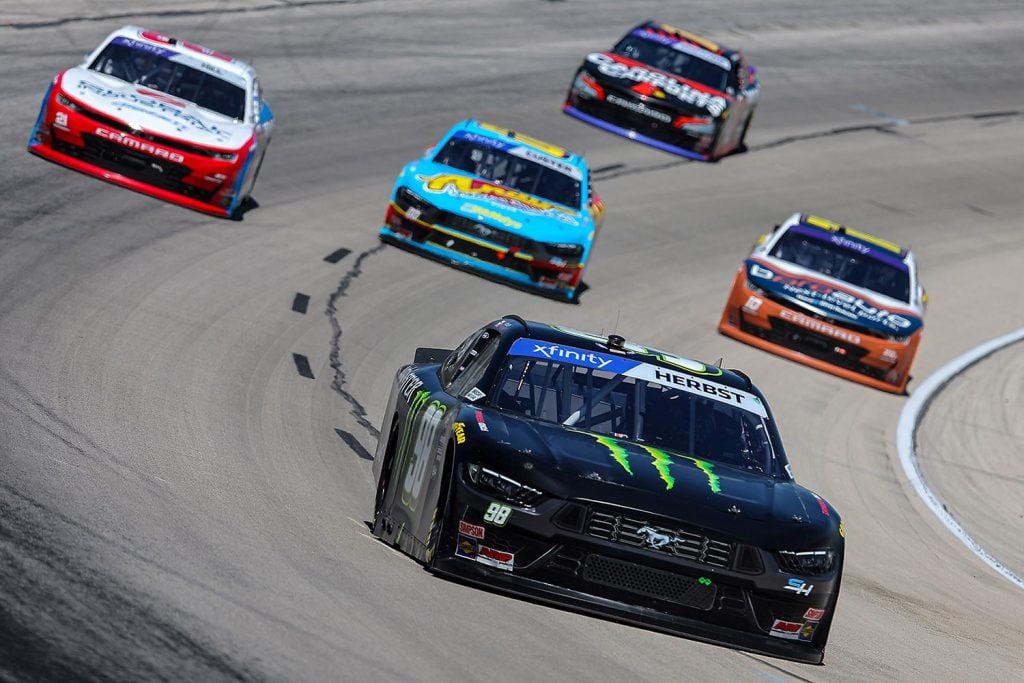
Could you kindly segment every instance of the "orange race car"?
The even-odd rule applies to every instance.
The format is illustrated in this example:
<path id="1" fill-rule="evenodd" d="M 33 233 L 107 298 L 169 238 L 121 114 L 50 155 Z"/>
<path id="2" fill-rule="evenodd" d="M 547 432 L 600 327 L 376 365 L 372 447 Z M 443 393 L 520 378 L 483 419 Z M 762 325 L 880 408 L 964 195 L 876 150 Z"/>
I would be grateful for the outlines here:
<path id="1" fill-rule="evenodd" d="M 770 232 L 758 238 L 749 257 L 738 269 L 718 327 L 723 334 L 806 365 L 891 393 L 904 393 L 921 336 L 926 295 L 918 280 L 913 253 L 888 241 L 813 215 L 795 214 Z"/>

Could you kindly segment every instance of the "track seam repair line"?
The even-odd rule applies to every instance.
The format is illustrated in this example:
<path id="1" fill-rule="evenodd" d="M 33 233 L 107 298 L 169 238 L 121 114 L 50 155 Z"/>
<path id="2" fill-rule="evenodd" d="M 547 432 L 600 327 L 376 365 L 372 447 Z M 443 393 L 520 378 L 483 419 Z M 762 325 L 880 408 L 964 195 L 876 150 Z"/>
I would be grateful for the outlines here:
<path id="1" fill-rule="evenodd" d="M 1024 327 L 978 346 L 955 358 L 928 377 L 907 401 L 901 412 L 897 429 L 897 450 L 905 475 L 920 498 L 953 535 L 984 562 L 1019 588 L 1024 589 L 1024 580 L 989 553 L 964 530 L 925 482 L 916 457 L 916 431 L 934 396 L 959 374 L 973 365 L 1005 347 L 1024 340 Z"/>
<path id="2" fill-rule="evenodd" d="M 347 291 L 352 283 L 362 272 L 362 264 L 365 259 L 383 250 L 387 245 L 382 243 L 359 254 L 351 268 L 340 281 L 335 291 L 331 294 L 325 311 L 332 328 L 329 362 L 334 372 L 334 376 L 331 387 L 341 395 L 351 406 L 350 415 L 375 439 L 379 438 L 380 432 L 367 418 L 367 413 L 359 401 L 345 389 L 346 375 L 342 368 L 340 345 L 343 332 L 337 316 L 337 303 L 340 298 L 347 295 Z"/>
<path id="3" fill-rule="evenodd" d="M 869 123 L 838 127 L 821 131 L 789 136 L 757 145 L 748 146 L 746 154 L 801 142 L 853 133 L 873 131 L 883 134 L 903 134 L 895 129 L 919 125 L 965 120 L 980 120 L 1024 115 L 1023 109 L 940 115 L 913 119 L 893 118 L 880 123 Z M 593 179 L 602 182 L 625 176 L 665 170 L 697 162 L 689 159 L 681 159 L 644 167 L 629 168 L 622 164 L 613 164 L 590 171 Z"/>

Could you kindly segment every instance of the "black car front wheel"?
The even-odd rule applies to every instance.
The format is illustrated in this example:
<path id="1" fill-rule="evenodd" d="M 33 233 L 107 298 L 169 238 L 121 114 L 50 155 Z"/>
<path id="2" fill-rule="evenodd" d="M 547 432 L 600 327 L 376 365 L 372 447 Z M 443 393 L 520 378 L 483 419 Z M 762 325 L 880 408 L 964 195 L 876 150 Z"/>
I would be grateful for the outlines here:
<path id="1" fill-rule="evenodd" d="M 444 472 L 433 512 L 424 550 L 424 562 L 428 569 L 432 568 L 437 557 L 439 549 L 443 549 L 450 540 L 450 526 L 447 521 L 451 510 L 451 490 L 453 463 L 453 446 L 450 442 L 445 453 Z"/>

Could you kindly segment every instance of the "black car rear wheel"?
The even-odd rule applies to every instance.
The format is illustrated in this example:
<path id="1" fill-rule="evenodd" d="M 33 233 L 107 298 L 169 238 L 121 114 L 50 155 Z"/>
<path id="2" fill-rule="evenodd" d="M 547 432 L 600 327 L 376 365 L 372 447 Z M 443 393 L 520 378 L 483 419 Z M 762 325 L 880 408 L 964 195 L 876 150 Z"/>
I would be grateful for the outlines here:
<path id="1" fill-rule="evenodd" d="M 378 537 L 384 539 L 390 534 L 390 530 L 385 528 L 384 511 L 384 506 L 388 493 L 394 463 L 394 459 L 397 441 L 398 423 L 397 418 L 395 418 L 389 431 L 388 440 L 375 497 L 373 524 L 373 534 Z"/>
<path id="2" fill-rule="evenodd" d="M 747 152 L 747 147 L 745 141 L 746 136 L 753 118 L 756 108 L 754 106 L 749 112 L 744 123 L 744 125 L 737 144 L 737 152 Z"/>

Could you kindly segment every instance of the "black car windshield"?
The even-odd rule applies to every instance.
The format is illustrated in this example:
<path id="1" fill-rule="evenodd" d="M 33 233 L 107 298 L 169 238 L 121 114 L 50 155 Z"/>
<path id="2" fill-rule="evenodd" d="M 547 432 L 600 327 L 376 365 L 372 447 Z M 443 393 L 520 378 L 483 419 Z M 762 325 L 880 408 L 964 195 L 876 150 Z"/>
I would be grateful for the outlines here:
<path id="1" fill-rule="evenodd" d="M 558 361 L 512 355 L 507 358 L 491 401 L 499 408 L 518 415 L 595 434 L 628 441 L 731 467 L 767 474 L 772 473 L 772 451 L 763 415 L 737 406 L 735 399 L 723 400 L 721 394 L 737 393 L 734 389 L 701 380 L 701 386 L 714 388 L 715 399 L 704 390 L 690 391 L 665 383 Z M 667 376 L 684 377 L 675 373 L 662 373 Z"/>
<path id="2" fill-rule="evenodd" d="M 847 247 L 830 241 L 828 236 L 817 234 L 798 226 L 787 231 L 770 250 L 770 255 L 820 273 L 881 294 L 903 302 L 910 302 L 910 279 L 909 270 L 903 262 L 852 240 L 844 240 L 852 246 Z"/>
<path id="3" fill-rule="evenodd" d="M 452 137 L 433 158 L 435 162 L 473 174 L 507 187 L 579 210 L 581 203 L 581 181 L 556 167 L 560 162 L 552 160 L 546 165 L 488 144 L 460 137 Z M 544 158 L 542 154 L 536 153 L 536 158 Z"/>
<path id="4" fill-rule="evenodd" d="M 140 85 L 193 103 L 203 108 L 236 120 L 244 120 L 246 96 L 245 89 L 214 75 L 173 60 L 163 55 L 114 41 L 108 44 L 89 66 L 91 70 L 131 83 Z"/>
<path id="5" fill-rule="evenodd" d="M 729 71 L 699 56 L 700 49 L 695 48 L 687 52 L 680 48 L 689 44 L 682 42 L 679 48 L 652 41 L 631 33 L 621 40 L 613 49 L 613 53 L 633 59 L 665 72 L 699 83 L 719 91 L 725 91 L 728 81 Z"/>

